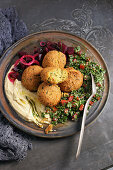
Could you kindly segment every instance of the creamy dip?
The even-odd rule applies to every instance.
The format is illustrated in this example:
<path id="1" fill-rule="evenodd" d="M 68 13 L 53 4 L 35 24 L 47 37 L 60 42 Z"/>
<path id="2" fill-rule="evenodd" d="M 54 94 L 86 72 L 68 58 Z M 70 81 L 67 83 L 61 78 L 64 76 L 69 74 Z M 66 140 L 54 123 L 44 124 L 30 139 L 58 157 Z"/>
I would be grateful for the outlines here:
<path id="1" fill-rule="evenodd" d="M 11 71 L 12 67 L 11 68 L 7 74 L 5 80 L 5 89 L 6 95 L 9 101 L 13 107 L 20 116 L 26 120 L 30 122 L 34 122 L 41 127 L 44 127 L 39 124 L 42 123 L 50 123 L 50 118 L 48 114 L 46 116 L 46 120 L 42 120 L 44 119 L 41 117 L 41 112 L 45 112 L 45 106 L 39 102 L 41 101 L 38 100 L 37 93 L 35 92 L 31 92 L 24 87 L 21 82 L 22 81 L 15 80 L 14 83 L 11 82 L 8 77 L 8 73 Z M 33 115 L 33 109 L 26 97 L 27 97 L 34 102 L 36 107 L 37 113 L 39 116 L 37 117 Z"/>

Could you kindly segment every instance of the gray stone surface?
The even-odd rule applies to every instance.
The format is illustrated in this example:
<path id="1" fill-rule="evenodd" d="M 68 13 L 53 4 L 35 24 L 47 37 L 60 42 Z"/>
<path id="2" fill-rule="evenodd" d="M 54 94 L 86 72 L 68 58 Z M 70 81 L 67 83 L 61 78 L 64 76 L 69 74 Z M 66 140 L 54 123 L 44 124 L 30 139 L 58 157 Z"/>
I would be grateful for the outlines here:
<path id="1" fill-rule="evenodd" d="M 103 56 L 105 60 L 109 70 L 111 86 L 110 89 L 110 93 L 106 104 L 101 114 L 96 121 L 85 130 L 84 139 L 81 154 L 78 160 L 75 159 L 76 152 L 79 134 L 69 137 L 61 139 L 44 139 L 38 138 L 31 136 L 33 145 L 33 150 L 29 151 L 27 156 L 24 161 L 18 162 L 0 162 L 0 170 L 36 170 L 68 170 L 72 169 L 83 170 L 94 170 L 103 169 L 112 165 L 113 163 L 113 103 L 113 63 L 113 0 L 90 0 L 86 1 L 68 0 L 32 0 L 5 0 L 0 2 L 0 7 L 7 7 L 15 5 L 21 18 L 25 21 L 30 31 L 33 32 L 48 29 L 55 29 L 67 31 L 78 35 L 88 40 L 100 51 Z"/>

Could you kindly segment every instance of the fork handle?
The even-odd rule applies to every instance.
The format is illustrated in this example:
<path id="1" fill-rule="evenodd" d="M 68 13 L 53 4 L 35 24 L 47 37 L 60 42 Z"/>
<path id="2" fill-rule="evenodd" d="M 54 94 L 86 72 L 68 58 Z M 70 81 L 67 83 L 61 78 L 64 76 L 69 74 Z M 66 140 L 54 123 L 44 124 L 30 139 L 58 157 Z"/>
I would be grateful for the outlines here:
<path id="1" fill-rule="evenodd" d="M 82 122 L 80 134 L 78 146 L 76 156 L 76 160 L 80 154 L 82 144 L 84 132 L 85 127 L 85 123 L 87 114 L 87 111 L 89 104 L 90 101 L 94 95 L 95 94 L 92 94 L 87 101 L 85 105 L 84 111 L 83 114 Z"/>

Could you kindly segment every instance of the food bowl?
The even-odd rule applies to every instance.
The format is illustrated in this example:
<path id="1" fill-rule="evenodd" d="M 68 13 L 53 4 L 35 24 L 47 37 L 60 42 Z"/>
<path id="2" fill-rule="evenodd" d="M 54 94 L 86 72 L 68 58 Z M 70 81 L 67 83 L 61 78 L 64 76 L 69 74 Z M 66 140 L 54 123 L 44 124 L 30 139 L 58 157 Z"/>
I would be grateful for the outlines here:
<path id="1" fill-rule="evenodd" d="M 100 114 L 106 102 L 108 96 L 109 88 L 109 77 L 106 65 L 104 60 L 100 53 L 93 47 L 90 43 L 83 39 L 74 35 L 68 33 L 56 31 L 47 31 L 43 32 L 38 32 L 25 37 L 20 40 L 14 44 L 9 48 L 6 51 L 1 58 L 0 63 L 0 73 L 1 77 L 0 82 L 0 109 L 5 117 L 14 125 L 21 130 L 33 135 L 46 138 L 57 138 L 69 136 L 74 134 L 80 131 L 81 123 L 81 118 L 77 121 L 69 121 L 62 125 L 57 125 L 55 129 L 57 129 L 56 130 L 47 134 L 45 134 L 43 129 L 40 128 L 35 124 L 31 122 L 28 122 L 19 116 L 12 106 L 10 104 L 6 96 L 4 86 L 5 81 L 5 77 L 8 71 L 12 64 L 14 64 L 14 63 L 17 58 L 15 57 L 18 52 L 23 50 L 27 52 L 28 54 L 32 54 L 34 47 L 37 47 L 40 41 L 47 41 L 58 42 L 60 41 L 68 46 L 80 46 L 81 50 L 85 52 L 87 56 L 90 56 L 90 58 L 102 66 L 102 68 L 106 70 L 106 72 L 104 78 L 104 89 L 102 97 L 103 98 L 99 101 L 91 108 L 87 117 L 86 123 L 86 127 L 96 120 L 96 119 Z"/>

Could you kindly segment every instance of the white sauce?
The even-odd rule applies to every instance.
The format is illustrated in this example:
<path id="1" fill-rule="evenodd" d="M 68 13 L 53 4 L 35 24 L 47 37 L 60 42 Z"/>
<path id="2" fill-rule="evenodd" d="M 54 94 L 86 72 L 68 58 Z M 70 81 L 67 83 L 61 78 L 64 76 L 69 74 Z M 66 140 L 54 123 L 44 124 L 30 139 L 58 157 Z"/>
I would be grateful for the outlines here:
<path id="1" fill-rule="evenodd" d="M 26 96 L 33 100 L 35 102 L 36 108 L 40 117 L 37 119 L 40 121 L 42 120 L 41 116 L 41 112 L 45 112 L 45 106 L 39 102 L 41 101 L 38 100 L 37 93 L 35 92 L 31 92 L 24 87 L 21 83 L 21 81 L 15 80 L 14 84 L 10 81 L 8 77 L 8 73 L 11 71 L 12 67 L 11 68 L 7 74 L 5 80 L 5 89 L 6 95 L 9 101 L 18 114 L 24 118 L 26 120 L 31 122 L 35 122 L 36 124 L 36 121 L 33 116 L 32 109 L 31 105 L 29 103 L 26 98 Z M 50 122 L 50 116 L 48 115 L 45 116 L 47 117 L 49 122 Z"/>

